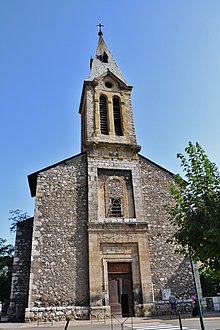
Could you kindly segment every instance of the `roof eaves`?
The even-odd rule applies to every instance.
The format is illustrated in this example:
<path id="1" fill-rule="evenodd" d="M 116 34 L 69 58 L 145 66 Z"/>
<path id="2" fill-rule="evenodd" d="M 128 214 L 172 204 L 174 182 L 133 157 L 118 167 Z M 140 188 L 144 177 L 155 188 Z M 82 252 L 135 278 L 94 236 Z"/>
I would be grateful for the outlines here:
<path id="1" fill-rule="evenodd" d="M 139 153 L 139 157 L 143 158 L 146 162 L 147 161 L 153 165 L 166 172 L 172 176 L 174 176 L 174 173 L 173 173 L 165 168 L 159 165 L 151 160 L 140 154 Z"/>
<path id="2" fill-rule="evenodd" d="M 63 160 L 54 164 L 44 168 L 29 175 L 28 176 L 28 181 L 31 194 L 31 197 L 35 197 L 36 193 L 37 178 L 39 173 L 46 171 L 57 166 L 61 164 L 65 164 L 65 166 L 68 162 L 69 161 L 81 155 L 86 153 L 86 151 L 81 153 L 80 153 L 76 155 Z"/>

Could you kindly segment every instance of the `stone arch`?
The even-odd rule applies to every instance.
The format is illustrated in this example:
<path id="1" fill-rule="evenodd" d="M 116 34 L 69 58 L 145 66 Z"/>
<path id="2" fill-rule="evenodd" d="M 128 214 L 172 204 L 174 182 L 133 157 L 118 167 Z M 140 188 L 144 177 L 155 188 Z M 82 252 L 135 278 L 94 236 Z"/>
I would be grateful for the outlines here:
<path id="1" fill-rule="evenodd" d="M 106 179 L 105 186 L 105 197 L 106 213 L 106 217 L 114 217 L 127 218 L 128 216 L 128 199 L 127 195 L 126 184 L 124 178 L 119 176 L 111 176 Z"/>

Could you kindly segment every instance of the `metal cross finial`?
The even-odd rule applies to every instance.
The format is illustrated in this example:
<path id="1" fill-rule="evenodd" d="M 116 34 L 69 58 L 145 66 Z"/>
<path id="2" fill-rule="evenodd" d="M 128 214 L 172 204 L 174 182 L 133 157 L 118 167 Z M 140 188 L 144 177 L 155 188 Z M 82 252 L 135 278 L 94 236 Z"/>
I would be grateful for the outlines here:
<path id="1" fill-rule="evenodd" d="M 103 27 L 105 26 L 100 23 L 96 26 L 100 29 L 99 30 L 98 35 L 101 36 L 103 35 L 102 28 Z"/>

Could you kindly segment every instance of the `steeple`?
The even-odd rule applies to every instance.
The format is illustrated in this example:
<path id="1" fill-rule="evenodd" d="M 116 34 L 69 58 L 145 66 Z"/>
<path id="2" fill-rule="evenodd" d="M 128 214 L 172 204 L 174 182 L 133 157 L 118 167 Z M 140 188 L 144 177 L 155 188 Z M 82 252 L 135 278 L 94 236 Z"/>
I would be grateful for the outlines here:
<path id="1" fill-rule="evenodd" d="M 123 156 L 125 152 L 128 157 L 134 158 L 141 149 L 137 144 L 132 111 L 131 96 L 132 86 L 128 85 L 118 66 L 106 44 L 103 38 L 102 25 L 99 23 L 99 38 L 97 48 L 93 60 L 90 61 L 90 70 L 89 77 L 84 82 L 79 111 L 81 115 L 81 150 L 86 151 L 93 156 L 101 156 L 106 157 L 111 154 Z"/>
<path id="2" fill-rule="evenodd" d="M 98 77 L 107 71 L 111 72 L 126 84 L 127 84 L 125 79 L 122 74 L 121 71 L 118 66 L 112 55 L 105 42 L 103 38 L 103 33 L 101 30 L 101 24 L 99 24 L 100 30 L 98 34 L 99 35 L 99 39 L 96 51 L 94 57 L 91 61 L 90 73 L 89 74 L 88 80 L 91 81 Z"/>

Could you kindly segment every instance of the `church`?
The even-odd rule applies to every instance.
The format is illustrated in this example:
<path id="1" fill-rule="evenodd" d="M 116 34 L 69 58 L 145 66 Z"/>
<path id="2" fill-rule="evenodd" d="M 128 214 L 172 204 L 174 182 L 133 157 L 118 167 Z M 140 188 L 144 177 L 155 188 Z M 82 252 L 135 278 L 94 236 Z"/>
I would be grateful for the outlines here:
<path id="1" fill-rule="evenodd" d="M 168 290 L 178 295 L 191 292 L 193 287 L 190 263 L 183 256 L 176 254 L 174 246 L 167 243 L 174 230 L 167 218 L 164 206 L 173 202 L 169 187 L 173 181 L 173 174 L 140 154 L 141 147 L 137 144 L 131 101 L 132 86 L 128 84 L 104 40 L 101 25 L 98 35 L 98 43 L 94 57 L 90 61 L 90 70 L 88 78 L 84 81 L 79 108 L 81 119 L 81 153 L 30 174 L 28 178 L 31 195 L 35 200 L 34 217 L 19 223 L 17 229 L 9 314 L 11 319 L 17 320 L 34 321 L 39 319 L 50 320 L 63 320 L 67 317 L 89 318 L 102 311 L 105 315 L 138 316 L 142 308 L 153 309 L 156 301 L 162 300 L 162 290 Z"/>

